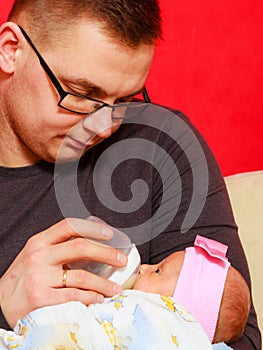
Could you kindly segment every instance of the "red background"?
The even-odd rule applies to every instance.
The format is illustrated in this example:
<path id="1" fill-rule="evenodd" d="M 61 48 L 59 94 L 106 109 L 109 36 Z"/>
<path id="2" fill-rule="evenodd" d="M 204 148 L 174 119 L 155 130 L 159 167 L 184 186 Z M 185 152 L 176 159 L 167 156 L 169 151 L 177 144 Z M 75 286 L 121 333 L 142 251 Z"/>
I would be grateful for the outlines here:
<path id="1" fill-rule="evenodd" d="M 263 0 L 222 0 L 218 2 L 207 0 L 160 0 L 163 13 L 164 25 L 164 39 L 157 48 L 156 55 L 147 86 L 151 97 L 153 101 L 182 110 L 188 115 L 207 140 L 217 159 L 224 175 L 247 171 L 263 169 L 263 154 L 262 150 L 263 126 L 263 27 L 262 23 L 263 5 Z M 4 21 L 13 0 L 0 0 L 0 22 Z"/>

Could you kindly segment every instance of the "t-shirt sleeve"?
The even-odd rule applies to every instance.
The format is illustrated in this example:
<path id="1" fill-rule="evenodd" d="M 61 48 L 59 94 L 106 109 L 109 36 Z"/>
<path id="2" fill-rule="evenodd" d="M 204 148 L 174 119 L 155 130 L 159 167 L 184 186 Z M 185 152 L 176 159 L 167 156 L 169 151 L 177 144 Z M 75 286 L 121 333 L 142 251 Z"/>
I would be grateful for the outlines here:
<path id="1" fill-rule="evenodd" d="M 166 208 L 176 208 L 176 213 L 170 224 L 156 237 L 151 240 L 150 247 L 149 263 L 156 263 L 174 251 L 183 250 L 187 247 L 192 245 L 197 234 L 216 240 L 228 245 L 228 257 L 232 265 L 239 270 L 251 289 L 251 281 L 247 262 L 238 233 L 238 229 L 235 222 L 224 180 L 216 161 L 210 149 L 204 139 L 187 118 L 180 112 L 174 111 L 175 115 L 180 118 L 189 128 L 189 136 L 186 131 L 181 137 L 186 139 L 180 139 L 176 146 L 168 136 L 160 136 L 160 143 L 166 148 L 176 164 L 176 174 L 167 172 L 166 177 L 169 186 L 163 185 L 163 179 L 157 176 L 153 184 L 153 211 L 156 212 L 164 198 L 166 202 L 171 202 Z M 234 349 L 243 350 L 261 349 L 261 338 L 255 311 L 252 303 L 250 312 L 244 334 L 241 340 L 230 345 Z M 162 217 L 170 214 L 163 212 L 155 218 L 154 226 L 160 226 Z M 177 182 L 177 191 L 172 189 L 173 182 Z M 196 146 L 199 142 L 200 150 Z"/>

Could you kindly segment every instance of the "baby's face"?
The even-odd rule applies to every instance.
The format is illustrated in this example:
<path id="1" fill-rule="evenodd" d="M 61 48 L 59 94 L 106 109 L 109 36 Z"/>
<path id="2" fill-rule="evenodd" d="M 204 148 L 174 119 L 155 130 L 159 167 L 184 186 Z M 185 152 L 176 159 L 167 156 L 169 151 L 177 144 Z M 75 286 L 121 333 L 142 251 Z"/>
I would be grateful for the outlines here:
<path id="1" fill-rule="evenodd" d="M 145 264 L 141 266 L 138 277 L 133 288 L 134 289 L 152 293 L 160 294 L 168 296 L 173 296 L 178 277 L 180 273 L 184 258 L 184 252 L 180 251 L 172 254 L 166 258 L 158 264 L 154 265 L 149 265 Z"/>

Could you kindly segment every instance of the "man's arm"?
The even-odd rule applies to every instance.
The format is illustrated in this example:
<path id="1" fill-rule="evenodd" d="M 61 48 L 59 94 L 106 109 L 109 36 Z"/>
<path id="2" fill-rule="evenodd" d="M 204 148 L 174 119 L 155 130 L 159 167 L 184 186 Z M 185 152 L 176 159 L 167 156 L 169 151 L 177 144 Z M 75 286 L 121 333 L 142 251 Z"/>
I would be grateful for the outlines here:
<path id="1" fill-rule="evenodd" d="M 199 234 L 220 241 L 228 246 L 228 256 L 232 265 L 240 271 L 251 289 L 251 284 L 249 271 L 247 262 L 241 242 L 239 238 L 228 195 L 222 175 L 211 151 L 202 137 L 185 116 L 177 112 L 177 115 L 189 126 L 190 130 L 194 132 L 202 148 L 203 152 L 195 161 L 191 163 L 187 155 L 188 150 L 178 147 L 173 146 L 172 140 L 164 139 L 163 146 L 167 148 L 169 153 L 173 157 L 179 173 L 178 186 L 181 182 L 181 188 L 177 195 L 181 196 L 180 205 L 172 222 L 161 234 L 152 240 L 151 245 L 151 252 L 149 258 L 149 263 L 156 263 L 175 250 L 180 250 L 184 249 L 188 246 L 192 246 L 196 235 Z M 207 166 L 208 183 L 208 187 L 204 204 L 202 204 L 204 194 L 200 192 L 200 196 L 195 205 L 203 206 L 201 213 L 193 225 L 186 230 L 182 229 L 184 221 L 194 195 L 194 190 L 195 183 L 194 175 L 197 168 L 201 169 L 200 163 L 204 162 L 204 155 Z M 241 340 L 230 345 L 236 350 L 261 349 L 261 337 L 257 322 L 256 314 L 252 303 L 251 309 L 244 334 Z M 160 192 L 166 187 L 161 184 L 160 179 L 153 184 L 155 191 L 155 209 L 160 203 Z M 191 149 L 191 137 L 185 134 L 185 143 Z M 171 209 L 173 206 L 174 198 L 161 194 L 171 201 Z M 156 220 L 154 224 L 158 227 L 161 217 Z M 200 173 L 199 176 L 207 176 L 205 173 Z M 166 174 L 168 179 L 173 174 Z M 184 143 L 181 139 L 179 145 Z M 142 251 L 146 248 L 142 246 Z"/>

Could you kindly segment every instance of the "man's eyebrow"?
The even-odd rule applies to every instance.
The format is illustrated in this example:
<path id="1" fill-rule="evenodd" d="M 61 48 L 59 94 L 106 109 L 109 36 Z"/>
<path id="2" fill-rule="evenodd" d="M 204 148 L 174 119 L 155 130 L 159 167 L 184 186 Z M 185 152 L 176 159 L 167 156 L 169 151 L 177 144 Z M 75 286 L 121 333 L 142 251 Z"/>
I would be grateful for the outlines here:
<path id="1" fill-rule="evenodd" d="M 141 89 L 129 95 L 123 97 L 129 98 L 127 97 L 132 97 L 138 95 L 142 93 L 144 89 L 144 85 Z"/>
<path id="2" fill-rule="evenodd" d="M 74 79 L 74 83 L 75 83 L 90 90 L 94 93 L 107 96 L 107 92 L 101 87 L 95 84 L 90 81 L 83 79 Z"/>
<path id="3" fill-rule="evenodd" d="M 93 94 L 95 94 L 99 96 L 108 96 L 107 92 L 101 87 L 95 84 L 90 81 L 83 79 L 77 79 L 76 78 L 75 83 L 80 85 L 84 87 L 89 89 Z M 128 95 L 120 97 L 123 98 L 127 98 L 135 96 L 143 92 L 144 86 L 142 88 Z"/>

